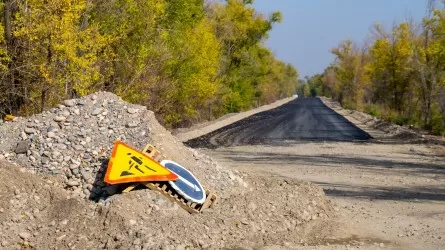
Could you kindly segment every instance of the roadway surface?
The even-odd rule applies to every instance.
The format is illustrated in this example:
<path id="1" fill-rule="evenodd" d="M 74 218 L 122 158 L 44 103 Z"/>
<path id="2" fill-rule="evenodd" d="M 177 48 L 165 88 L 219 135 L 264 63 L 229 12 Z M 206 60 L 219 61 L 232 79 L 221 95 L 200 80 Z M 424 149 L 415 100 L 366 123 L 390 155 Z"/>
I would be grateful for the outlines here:
<path id="1" fill-rule="evenodd" d="M 186 144 L 191 147 L 210 148 L 214 148 L 222 146 L 232 146 L 266 144 L 273 144 L 286 142 L 307 141 L 364 141 L 372 139 L 371 136 L 325 105 L 317 98 L 299 98 L 277 108 L 256 114 L 200 137 L 187 141 Z"/>

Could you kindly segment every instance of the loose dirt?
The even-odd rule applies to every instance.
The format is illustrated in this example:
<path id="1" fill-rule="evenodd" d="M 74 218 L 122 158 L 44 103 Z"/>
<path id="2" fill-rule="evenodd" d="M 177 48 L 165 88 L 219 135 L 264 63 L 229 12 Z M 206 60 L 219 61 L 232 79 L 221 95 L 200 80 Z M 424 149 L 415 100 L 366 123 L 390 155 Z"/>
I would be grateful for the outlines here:
<path id="1" fill-rule="evenodd" d="M 311 182 L 273 176 L 264 177 L 248 174 L 222 166 L 201 152 L 186 147 L 157 122 L 152 113 L 143 107 L 126 103 L 111 93 L 102 92 L 79 99 L 64 101 L 61 105 L 46 112 L 26 118 L 20 117 L 11 122 L 0 123 L 0 249 L 230 249 L 255 249 L 274 246 L 282 249 L 308 245 L 335 230 L 328 222 L 335 218 L 339 210 L 326 197 L 322 189 Z M 107 185 L 103 181 L 103 176 L 114 140 L 120 140 L 139 149 L 146 143 L 153 144 L 168 157 L 190 169 L 206 187 L 211 188 L 220 197 L 220 201 L 211 209 L 204 210 L 202 214 L 191 215 L 158 193 L 143 188 L 124 194 L 118 191 L 126 186 Z"/>

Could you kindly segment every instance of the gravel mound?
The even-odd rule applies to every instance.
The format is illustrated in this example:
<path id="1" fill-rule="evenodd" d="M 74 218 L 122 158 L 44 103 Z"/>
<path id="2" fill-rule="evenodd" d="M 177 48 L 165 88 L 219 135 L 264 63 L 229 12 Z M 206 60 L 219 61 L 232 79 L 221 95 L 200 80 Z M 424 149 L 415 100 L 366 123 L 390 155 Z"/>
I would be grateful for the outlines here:
<path id="1" fill-rule="evenodd" d="M 272 177 L 266 179 L 245 177 L 251 188 L 226 195 L 215 208 L 207 210 L 202 214 L 192 216 L 157 193 L 146 189 L 134 191 L 124 195 L 115 195 L 102 202 L 97 203 L 76 197 L 70 197 L 70 192 L 57 185 L 57 179 L 50 175 L 28 173 L 22 168 L 0 161 L 0 249 L 183 249 L 257 249 L 262 246 L 279 245 L 279 249 L 294 248 L 316 239 L 324 237 L 317 229 L 321 226 L 329 227 L 328 218 L 333 217 L 333 206 L 325 197 L 321 188 L 311 183 Z"/>
<path id="2" fill-rule="evenodd" d="M 64 187 L 74 195 L 95 200 L 115 194 L 119 190 L 119 186 L 104 184 L 103 179 L 111 152 L 114 141 L 119 140 L 137 149 L 141 149 L 148 143 L 154 145 L 170 159 L 179 163 L 186 167 L 194 173 L 206 187 L 213 189 L 217 192 L 221 192 L 235 185 L 246 185 L 239 175 L 222 167 L 208 157 L 192 149 L 187 148 L 158 123 L 153 112 L 148 110 L 143 106 L 135 105 L 124 102 L 120 97 L 108 92 L 99 92 L 79 99 L 66 100 L 56 108 L 27 118 L 17 117 L 11 122 L 1 122 L 0 127 L 0 159 L 18 163 L 32 172 L 50 174 L 59 176 Z"/>

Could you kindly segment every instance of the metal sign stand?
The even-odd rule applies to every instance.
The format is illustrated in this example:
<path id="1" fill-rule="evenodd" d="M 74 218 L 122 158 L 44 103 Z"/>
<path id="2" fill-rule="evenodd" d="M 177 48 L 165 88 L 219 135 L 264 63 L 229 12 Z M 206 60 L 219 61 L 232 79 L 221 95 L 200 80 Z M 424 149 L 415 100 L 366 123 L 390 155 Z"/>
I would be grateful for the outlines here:
<path id="1" fill-rule="evenodd" d="M 219 199 L 215 193 L 206 189 L 206 199 L 203 204 L 199 204 L 191 201 L 189 201 L 182 196 L 167 183 L 169 182 L 140 182 L 136 183 L 133 183 L 125 189 L 124 188 L 123 193 L 128 193 L 139 185 L 142 185 L 154 191 L 158 191 L 171 201 L 177 203 L 181 207 L 190 213 L 193 214 L 201 213 L 205 209 L 213 207 L 217 203 Z M 167 158 L 163 154 L 156 149 L 153 145 L 148 144 L 141 152 L 156 161 L 159 162 Z"/>

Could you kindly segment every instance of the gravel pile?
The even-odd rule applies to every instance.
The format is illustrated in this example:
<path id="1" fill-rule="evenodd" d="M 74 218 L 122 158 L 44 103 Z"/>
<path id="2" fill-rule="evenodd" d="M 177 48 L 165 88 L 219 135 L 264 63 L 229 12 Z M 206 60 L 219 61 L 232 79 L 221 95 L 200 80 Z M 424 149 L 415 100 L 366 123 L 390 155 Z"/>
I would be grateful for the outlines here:
<path id="1" fill-rule="evenodd" d="M 95 200 L 115 194 L 118 190 L 119 186 L 104 184 L 103 179 L 111 152 L 114 141 L 119 140 L 137 149 L 141 149 L 148 143 L 153 144 L 171 159 L 190 169 L 207 187 L 219 192 L 238 184 L 246 185 L 239 175 L 223 168 L 206 156 L 186 147 L 157 122 L 153 112 L 148 110 L 143 106 L 135 105 L 124 102 L 120 97 L 108 92 L 99 92 L 79 99 L 66 100 L 57 107 L 44 112 L 27 118 L 17 117 L 11 122 L 1 122 L 0 127 L 0 159 L 18 163 L 32 172 L 56 175 L 60 176 L 63 187 L 78 196 Z"/>

